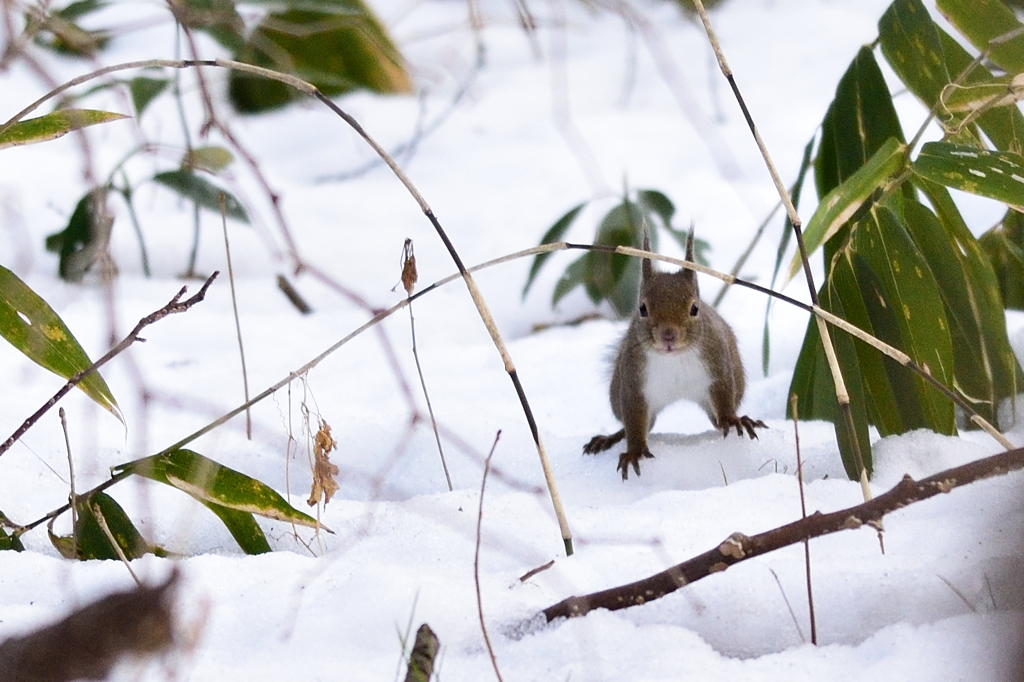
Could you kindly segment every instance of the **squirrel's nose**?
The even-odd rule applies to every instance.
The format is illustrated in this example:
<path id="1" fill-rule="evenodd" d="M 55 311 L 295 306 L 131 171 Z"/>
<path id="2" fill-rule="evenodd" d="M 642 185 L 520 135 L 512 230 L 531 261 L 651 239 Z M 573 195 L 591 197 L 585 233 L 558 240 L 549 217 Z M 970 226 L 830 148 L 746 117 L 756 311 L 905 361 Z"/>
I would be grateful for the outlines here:
<path id="1" fill-rule="evenodd" d="M 677 338 L 677 334 L 676 330 L 672 327 L 666 326 L 668 327 L 663 327 L 660 331 L 660 336 L 663 341 L 667 343 L 671 343 L 675 342 Z"/>

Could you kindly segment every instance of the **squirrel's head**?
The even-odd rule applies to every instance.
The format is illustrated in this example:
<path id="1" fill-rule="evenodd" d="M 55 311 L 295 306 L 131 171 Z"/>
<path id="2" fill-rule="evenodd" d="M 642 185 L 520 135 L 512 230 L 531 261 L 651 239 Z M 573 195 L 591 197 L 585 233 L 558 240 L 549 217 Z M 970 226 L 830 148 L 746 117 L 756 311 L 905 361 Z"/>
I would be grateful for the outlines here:
<path id="1" fill-rule="evenodd" d="M 653 349 L 668 353 L 679 352 L 693 347 L 697 342 L 702 330 L 701 302 L 695 272 L 684 268 L 672 273 L 655 272 L 651 260 L 643 259 L 638 314 L 645 343 L 649 343 Z M 692 231 L 687 243 L 686 260 L 693 261 L 693 236 Z M 649 240 L 645 234 L 644 249 L 649 250 Z"/>

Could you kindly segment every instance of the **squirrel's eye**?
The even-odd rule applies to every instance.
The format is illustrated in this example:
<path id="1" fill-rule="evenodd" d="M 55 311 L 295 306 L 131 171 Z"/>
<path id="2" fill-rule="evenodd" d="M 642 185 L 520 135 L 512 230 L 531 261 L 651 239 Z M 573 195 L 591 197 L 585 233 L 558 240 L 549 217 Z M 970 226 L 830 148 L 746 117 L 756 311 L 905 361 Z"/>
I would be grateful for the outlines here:
<path id="1" fill-rule="evenodd" d="M 690 315 L 691 317 L 695 317 L 697 316 L 699 312 L 699 308 L 697 304 L 693 303 L 691 306 L 690 311 Z"/>
<path id="2" fill-rule="evenodd" d="M 645 318 L 648 317 L 648 311 L 646 303 L 641 302 L 639 308 L 639 312 L 640 316 Z"/>

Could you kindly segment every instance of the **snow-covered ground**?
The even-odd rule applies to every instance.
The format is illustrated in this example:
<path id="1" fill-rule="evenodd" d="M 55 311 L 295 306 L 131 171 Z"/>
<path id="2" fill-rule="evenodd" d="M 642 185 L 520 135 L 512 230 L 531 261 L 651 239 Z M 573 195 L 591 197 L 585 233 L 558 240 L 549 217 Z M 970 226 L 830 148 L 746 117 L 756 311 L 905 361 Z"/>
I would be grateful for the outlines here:
<path id="1" fill-rule="evenodd" d="M 641 477 L 621 481 L 614 452 L 582 457 L 581 447 L 593 434 L 618 428 L 607 402 L 607 355 L 625 323 L 601 320 L 531 332 L 534 324 L 572 320 L 592 308 L 579 290 L 551 311 L 550 291 L 570 256 L 556 253 L 524 302 L 520 297 L 529 262 L 519 259 L 477 276 L 530 398 L 575 539 L 576 554 L 566 558 L 529 431 L 504 368 L 461 282 L 454 282 L 415 302 L 417 346 L 456 490 L 448 492 L 431 429 L 414 418 L 402 381 L 424 415 L 405 310 L 383 323 L 396 363 L 372 330 L 254 408 L 252 441 L 241 417 L 190 445 L 195 450 L 273 485 L 303 509 L 311 478 L 304 412 L 331 424 L 341 489 L 318 514 L 334 535 L 263 523 L 276 553 L 245 557 L 218 520 L 189 497 L 154 484 L 128 481 L 111 489 L 149 538 L 181 556 L 136 560 L 135 572 L 153 582 L 180 567 L 179 616 L 198 642 L 161 663 L 121 669 L 123 679 L 386 680 L 404 674 L 401 639 L 425 621 L 440 637 L 439 680 L 482 680 L 494 676 L 478 622 L 473 566 L 483 461 L 500 429 L 483 506 L 480 577 L 483 611 L 504 680 L 998 680 L 1012 676 L 1022 630 L 1021 474 L 996 478 L 908 508 L 885 519 L 885 555 L 871 529 L 842 533 L 810 543 L 819 646 L 810 645 L 802 548 L 797 546 L 740 565 L 641 607 L 540 626 L 536 613 L 565 598 L 637 580 L 713 547 L 734 531 L 756 533 L 792 521 L 800 515 L 793 425 L 784 419 L 785 397 L 807 316 L 778 305 L 771 310 L 772 356 L 767 377 L 759 370 L 764 299 L 744 289 L 730 292 L 719 309 L 737 331 L 750 385 L 741 411 L 769 423 L 757 441 L 720 436 L 695 404 L 677 404 L 661 415 Z M 754 144 L 716 69 L 704 33 L 669 4 L 637 4 L 646 27 L 563 3 L 531 3 L 541 27 L 531 39 L 516 26 L 508 3 L 482 2 L 486 63 L 457 107 L 404 166 L 469 265 L 534 245 L 555 219 L 584 198 L 604 197 L 580 218 L 570 238 L 584 242 L 623 186 L 657 188 L 675 201 L 679 228 L 694 220 L 715 268 L 728 271 L 776 200 Z M 414 239 L 422 287 L 454 272 L 453 263 L 417 206 L 392 174 L 380 168 L 351 181 L 321 181 L 372 160 L 372 153 L 325 107 L 307 103 L 284 113 L 231 121 L 277 192 L 301 257 L 379 308 L 395 304 L 403 239 Z M 54 306 L 94 357 L 109 344 L 111 313 L 119 336 L 178 291 L 191 242 L 192 214 L 165 191 L 146 184 L 135 195 L 155 274 L 143 278 L 135 236 L 120 203 L 111 247 L 119 270 L 110 303 L 96 280 L 70 286 L 56 279 L 56 259 L 41 248 L 44 236 L 61 228 L 84 187 L 79 144 L 68 139 L 0 152 L 0 262 L 14 269 Z M 78 491 L 104 481 L 110 466 L 158 451 L 243 402 L 229 285 L 223 275 L 200 306 L 146 330 L 146 340 L 103 371 L 126 416 L 127 428 L 77 394 L 65 400 Z M 713 15 L 724 50 L 783 177 L 790 180 L 841 75 L 861 44 L 873 41 L 884 1 L 732 0 Z M 238 163 L 235 186 L 259 216 L 253 226 L 229 225 L 251 393 L 275 383 L 367 320 L 369 313 L 307 274 L 293 279 L 315 311 L 302 317 L 276 289 L 275 275 L 290 272 L 282 239 L 258 186 Z M 120 562 L 67 562 L 39 529 L 23 536 L 28 552 L 0 552 L 0 637 L 22 633 L 133 580 Z M 377 3 L 411 63 L 429 121 L 443 111 L 471 70 L 476 48 L 463 2 Z M 0 460 L 0 510 L 25 524 L 67 501 L 67 456 L 57 414 L 50 414 Z M 919 432 L 876 442 L 875 491 L 999 451 L 998 444 L 974 432 L 957 439 Z M 860 502 L 860 486 L 845 479 L 830 424 L 800 423 L 808 510 L 832 511 Z M 9 433 L 62 383 L 5 346 L 0 346 L 0 426 Z M 420 100 L 355 95 L 340 103 L 388 148 L 409 138 L 420 115 Z M 166 20 L 115 42 L 115 60 L 175 57 L 173 32 Z M 139 139 L 131 122 L 116 122 L 90 131 L 95 168 L 101 178 Z M 2 120 L 45 91 L 27 71 L 2 73 Z M 141 118 L 148 139 L 180 145 L 178 111 L 164 98 Z M 226 270 L 220 221 L 205 216 L 198 270 Z M 767 282 L 781 225 L 777 220 L 741 274 Z M 173 167 L 178 152 L 166 151 L 128 166 L 135 178 Z M 966 204 L 970 222 L 983 230 L 998 211 L 978 201 Z M 1011 340 L 1024 352 L 1024 316 L 1010 315 Z M 129 112 L 125 99 L 108 95 L 85 104 Z M 915 127 L 922 110 L 904 95 L 900 110 Z M 130 6 L 141 17 L 162 16 L 158 4 Z M 85 67 L 62 62 L 52 67 L 69 78 Z M 553 559 L 554 565 L 522 582 L 519 577 Z M 194 101 L 187 111 L 194 129 L 202 116 Z M 706 298 L 719 287 L 702 279 Z M 798 281 L 786 292 L 806 296 Z M 1020 426 L 1008 437 L 1024 444 Z"/>

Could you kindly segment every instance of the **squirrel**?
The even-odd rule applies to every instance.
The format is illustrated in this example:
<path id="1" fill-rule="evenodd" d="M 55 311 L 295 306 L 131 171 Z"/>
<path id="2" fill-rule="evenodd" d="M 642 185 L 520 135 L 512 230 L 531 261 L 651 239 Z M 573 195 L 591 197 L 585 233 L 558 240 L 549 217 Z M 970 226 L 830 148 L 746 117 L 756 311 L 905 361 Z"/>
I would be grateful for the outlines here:
<path id="1" fill-rule="evenodd" d="M 654 458 L 648 447 L 647 437 L 659 412 L 668 405 L 684 398 L 698 403 L 725 438 L 733 427 L 741 437 L 745 431 L 751 439 L 756 439 L 755 427 L 768 428 L 763 421 L 736 415 L 745 387 L 745 375 L 734 332 L 711 306 L 701 301 L 695 272 L 684 268 L 676 272 L 656 272 L 649 258 L 642 261 L 638 307 L 624 336 L 618 345 L 610 387 L 610 401 L 614 415 L 624 426 L 614 434 L 594 436 L 583 448 L 584 453 L 594 454 L 607 450 L 625 437 L 628 449 L 620 455 L 617 469 L 626 481 L 630 467 L 640 476 L 640 458 Z M 693 261 L 693 231 L 691 227 L 686 249 L 686 261 Z M 643 241 L 644 250 L 650 251 L 649 237 L 645 230 Z"/>

